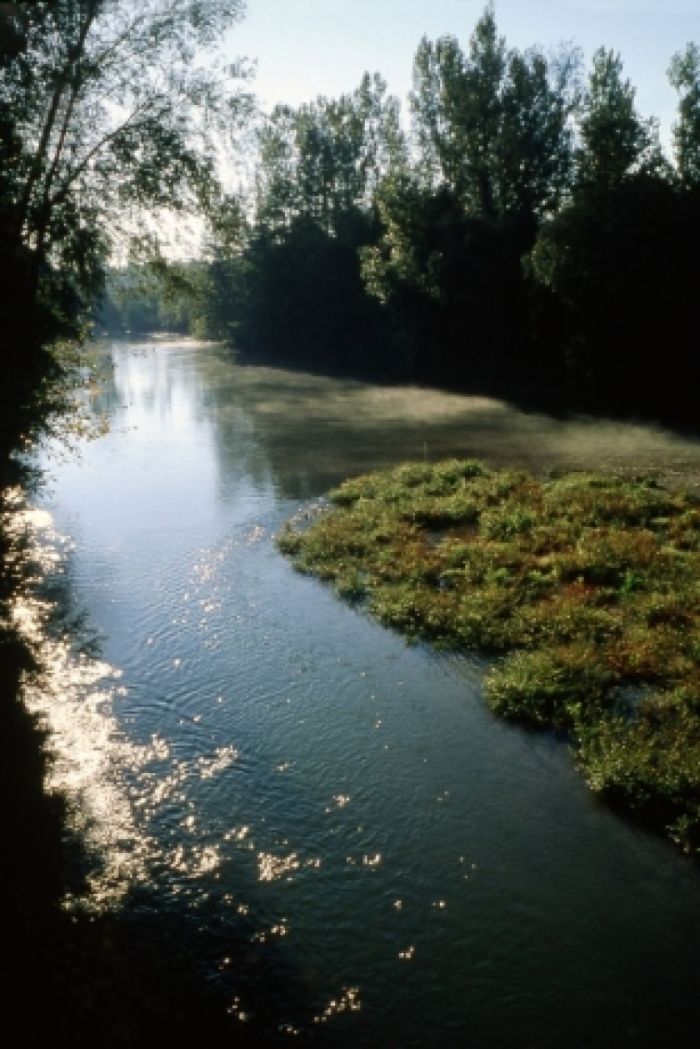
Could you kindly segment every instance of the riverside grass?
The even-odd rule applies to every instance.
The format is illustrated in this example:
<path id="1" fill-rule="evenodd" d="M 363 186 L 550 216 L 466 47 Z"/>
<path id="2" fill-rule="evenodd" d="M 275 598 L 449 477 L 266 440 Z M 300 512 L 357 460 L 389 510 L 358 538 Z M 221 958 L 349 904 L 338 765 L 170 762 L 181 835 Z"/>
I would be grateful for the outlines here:
<path id="1" fill-rule="evenodd" d="M 374 616 L 412 638 L 454 648 L 498 655 L 485 681 L 486 700 L 499 715 L 567 732 L 579 765 L 593 790 L 664 830 L 686 851 L 700 856 L 700 503 L 687 493 L 667 491 L 651 478 L 624 478 L 580 471 L 542 480 L 521 470 L 491 470 L 479 462 L 450 460 L 433 465 L 412 464 L 351 479 L 329 494 L 332 506 L 306 527 L 286 526 L 277 542 L 298 569 L 333 583 L 343 598 L 364 602 Z"/>

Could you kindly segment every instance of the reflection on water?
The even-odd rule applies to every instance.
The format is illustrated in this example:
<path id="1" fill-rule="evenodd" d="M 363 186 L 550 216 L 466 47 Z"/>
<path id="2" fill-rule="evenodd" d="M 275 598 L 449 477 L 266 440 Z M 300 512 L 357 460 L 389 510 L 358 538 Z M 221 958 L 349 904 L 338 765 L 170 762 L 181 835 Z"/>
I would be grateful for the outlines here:
<path id="1" fill-rule="evenodd" d="M 120 683 L 121 671 L 76 649 L 73 637 L 58 636 L 50 625 L 55 606 L 29 592 L 20 592 L 14 600 L 12 612 L 15 628 L 40 660 L 41 673 L 27 677 L 23 693 L 26 706 L 48 732 L 54 761 L 49 766 L 47 790 L 60 792 L 67 801 L 70 829 L 80 835 L 92 864 L 86 875 L 87 890 L 79 900 L 66 900 L 66 905 L 77 904 L 99 910 L 118 904 L 135 885 L 147 882 L 150 864 L 156 845 L 139 827 L 135 812 L 143 799 L 132 796 L 126 785 L 127 776 L 147 775 L 148 765 L 167 756 L 167 745 L 154 734 L 148 745 L 134 745 L 118 724 L 113 705 L 125 691 Z M 50 573 L 61 574 L 69 543 L 54 531 L 50 515 L 40 510 L 27 510 L 18 503 L 12 518 L 15 537 L 23 536 L 26 556 L 36 568 L 38 582 Z"/>
<path id="2" fill-rule="evenodd" d="M 700 973 L 700 881 L 695 867 L 595 803 L 581 783 L 561 742 L 494 721 L 480 699 L 481 664 L 434 654 L 374 625 L 315 581 L 295 574 L 273 545 L 282 523 L 347 475 L 402 460 L 461 455 L 542 469 L 576 465 L 659 471 L 670 482 L 700 477 L 700 446 L 657 429 L 523 414 L 495 401 L 313 377 L 266 368 L 237 366 L 216 346 L 165 342 L 117 343 L 97 407 L 111 415 L 110 434 L 84 447 L 80 462 L 48 462 L 54 484 L 35 523 L 76 604 L 102 638 L 100 659 L 73 654 L 65 639 L 48 640 L 56 675 L 30 699 L 50 719 L 56 752 L 55 781 L 71 791 L 91 848 L 103 857 L 91 883 L 94 899 L 129 904 L 140 881 L 156 907 L 185 921 L 188 947 L 241 1024 L 272 1017 L 264 1037 L 324 1038 L 340 1045 L 654 1045 L 674 1031 L 680 1040 L 700 1019 L 695 993 Z M 70 537 L 72 549 L 50 536 L 51 526 Z M 43 630 L 39 605 L 27 617 Z"/>

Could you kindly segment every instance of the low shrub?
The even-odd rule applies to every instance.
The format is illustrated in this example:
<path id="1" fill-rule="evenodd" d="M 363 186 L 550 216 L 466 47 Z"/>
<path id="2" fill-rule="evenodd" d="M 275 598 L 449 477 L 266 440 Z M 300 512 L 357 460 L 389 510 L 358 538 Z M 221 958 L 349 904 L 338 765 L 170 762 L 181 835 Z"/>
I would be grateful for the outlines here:
<path id="1" fill-rule="evenodd" d="M 503 654 L 486 678 L 486 698 L 495 711 L 504 716 L 568 731 L 579 762 L 592 788 L 661 823 L 686 849 L 700 849 L 700 547 L 700 508 L 692 495 L 666 492 L 651 479 L 574 473 L 542 480 L 518 470 L 491 471 L 478 462 L 451 460 L 433 465 L 412 464 L 351 479 L 329 494 L 333 506 L 302 531 L 288 526 L 279 537 L 279 546 L 300 570 L 333 582 L 342 597 L 363 601 L 379 620 L 413 637 L 456 648 Z M 619 702 L 627 688 L 646 696 L 640 703 Z"/>

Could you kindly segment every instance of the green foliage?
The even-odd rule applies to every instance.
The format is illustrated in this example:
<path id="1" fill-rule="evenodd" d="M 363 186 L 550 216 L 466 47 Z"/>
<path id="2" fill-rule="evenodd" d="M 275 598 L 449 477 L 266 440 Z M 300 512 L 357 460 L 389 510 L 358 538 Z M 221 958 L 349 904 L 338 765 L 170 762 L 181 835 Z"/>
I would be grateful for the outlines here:
<path id="1" fill-rule="evenodd" d="M 439 645 L 505 654 L 486 677 L 486 696 L 493 709 L 502 715 L 567 731 L 591 786 L 666 825 L 670 834 L 689 848 L 700 842 L 699 684 L 700 630 L 700 512 L 692 496 L 666 491 L 650 480 L 574 472 L 544 481 L 515 470 L 491 471 L 478 462 L 452 460 L 434 465 L 408 463 L 393 470 L 353 478 L 329 494 L 332 508 L 305 530 L 285 529 L 279 545 L 299 569 L 333 583 L 341 596 L 363 601 L 376 618 L 414 638 L 423 638 Z"/>
<path id="2" fill-rule="evenodd" d="M 386 328 L 378 304 L 368 296 L 360 275 L 359 252 L 377 237 L 373 200 L 379 181 L 405 162 L 405 146 L 398 119 L 398 102 L 387 95 L 382 78 L 366 74 L 356 90 L 337 99 L 320 98 L 296 109 L 278 105 L 260 129 L 255 208 L 251 222 L 237 224 L 237 243 L 223 243 L 218 229 L 212 243 L 210 298 L 215 329 L 229 336 L 239 350 L 251 355 L 322 370 L 383 373 L 401 372 L 400 361 L 385 345 L 377 352 Z"/>
<path id="3" fill-rule="evenodd" d="M 678 121 L 674 129 L 674 146 L 679 177 L 686 187 L 696 187 L 700 185 L 700 47 L 695 43 L 689 43 L 685 51 L 674 56 L 669 71 L 669 78 L 672 85 L 679 93 L 679 108 Z"/>
<path id="4" fill-rule="evenodd" d="M 380 242 L 366 247 L 361 251 L 362 273 L 369 291 L 384 304 L 401 293 L 418 295 L 430 299 L 439 300 L 443 290 L 441 276 L 446 246 L 460 242 L 464 217 L 449 193 L 434 195 L 421 188 L 415 178 L 401 173 L 382 182 L 376 197 L 376 204 L 384 232 Z"/>
<path id="5" fill-rule="evenodd" d="M 680 188 L 660 150 L 655 122 L 642 120 L 635 109 L 633 88 L 623 77 L 620 56 L 601 48 L 595 55 L 589 83 L 582 100 L 577 172 L 569 200 L 541 228 L 527 266 L 534 280 L 535 295 L 552 322 L 552 352 L 559 355 L 564 397 L 601 410 L 666 414 L 678 418 L 693 416 L 686 390 L 697 381 L 691 285 L 697 280 L 696 244 L 700 217 L 697 198 Z M 650 366 L 661 344 L 669 348 L 662 368 Z M 691 123 L 682 125 L 692 140 Z"/>
<path id="6" fill-rule="evenodd" d="M 528 721 L 540 726 L 569 727 L 581 718 L 584 708 L 588 719 L 596 707 L 605 708 L 611 689 L 616 683 L 616 676 L 603 660 L 598 660 L 593 646 L 574 643 L 563 647 L 518 651 L 507 657 L 488 674 L 486 685 L 490 704 L 496 713 Z"/>
<path id="7" fill-rule="evenodd" d="M 0 18 L 0 267 L 9 314 L 30 318 L 34 346 L 80 331 L 86 308 L 100 291 L 107 252 L 139 230 L 168 229 L 161 212 L 204 213 L 209 221 L 206 267 L 171 267 L 165 297 L 150 292 L 122 323 L 130 328 L 166 322 L 231 340 L 244 353 L 320 370 L 393 377 L 601 411 L 639 412 L 694 422 L 694 392 L 700 379 L 695 310 L 700 230 L 700 61 L 695 43 L 673 58 L 669 75 L 679 94 L 674 170 L 661 153 L 655 121 L 640 117 L 619 55 L 603 48 L 596 52 L 586 87 L 581 88 L 579 51 L 569 46 L 554 56 L 510 48 L 499 33 L 492 4 L 485 9 L 464 49 L 453 36 L 421 41 L 415 55 L 411 142 L 402 133 L 398 104 L 379 75 L 365 74 L 356 91 L 295 107 L 280 105 L 257 124 L 255 186 L 250 198 L 224 193 L 217 178 L 222 144 L 252 112 L 250 98 L 238 88 L 241 66 L 221 74 L 206 56 L 239 12 L 240 0 L 148 0 L 140 7 L 127 0 L 24 0 Z M 13 403 L 26 405 L 49 357 L 38 352 L 0 406 L 10 431 L 23 428 Z M 26 341 L 21 327 L 9 333 L 7 375 L 18 375 Z M 664 344 L 664 368 L 648 366 Z M 157 236 L 153 261 L 164 270 Z"/>
<path id="8" fill-rule="evenodd" d="M 0 60 L 0 278 L 6 316 L 11 318 L 3 364 L 1 413 L 8 432 L 3 452 L 24 433 L 40 408 L 39 389 L 62 372 L 48 347 L 54 338 L 82 337 L 90 306 L 102 288 L 105 261 L 111 248 L 157 216 L 163 229 L 162 212 L 207 212 L 218 197 L 217 164 L 223 138 L 244 110 L 248 99 L 235 93 L 239 75 L 232 69 L 226 74 L 202 60 L 241 11 L 240 0 L 146 0 L 140 5 L 124 0 L 21 0 L 2 12 L 2 24 L 10 43 Z"/>
<path id="9" fill-rule="evenodd" d="M 424 157 L 424 169 L 433 185 L 444 182 L 464 205 L 477 214 L 492 217 L 495 206 L 495 158 L 499 119 L 499 95 L 506 67 L 505 42 L 498 37 L 493 10 L 488 10 L 479 21 L 471 37 L 469 57 L 465 57 L 455 37 L 442 37 L 434 44 L 424 37 L 416 53 L 414 64 L 414 90 L 411 100 L 417 135 Z"/>
<path id="10" fill-rule="evenodd" d="M 288 365 L 355 374 L 400 374 L 400 364 L 383 343 L 384 321 L 378 304 L 367 295 L 359 273 L 358 248 L 372 236 L 370 220 L 359 212 L 346 215 L 342 233 L 328 234 L 312 217 L 296 217 L 285 232 L 277 236 L 258 228 L 238 258 L 215 263 L 209 270 L 217 301 L 208 300 L 213 314 L 210 330 L 227 335 L 248 358 L 261 358 Z"/>
<path id="11" fill-rule="evenodd" d="M 675 172 L 661 150 L 655 121 L 640 116 L 619 55 L 602 47 L 595 53 L 587 84 L 582 86 L 579 51 L 570 46 L 548 56 L 539 48 L 512 50 L 498 32 L 493 6 L 487 6 L 464 49 L 454 36 L 420 41 L 414 60 L 412 140 L 403 141 L 397 104 L 378 75 L 364 77 L 357 90 L 336 99 L 320 98 L 300 107 L 277 106 L 259 128 L 254 200 L 247 207 L 223 199 L 212 244 L 207 299 L 208 329 L 229 338 L 245 354 L 321 370 L 381 375 L 525 400 L 527 404 L 651 415 L 693 424 L 700 365 L 695 345 L 700 200 L 693 156 L 700 155 L 697 48 L 692 44 L 672 61 L 671 78 L 680 95 Z M 660 344 L 665 346 L 664 368 L 653 365 Z"/>
<path id="12" fill-rule="evenodd" d="M 0 178 L 0 202 L 12 216 L 15 237 L 30 249 L 38 289 L 46 266 L 70 276 L 77 293 L 91 295 L 99 279 L 99 267 L 109 241 L 122 233 L 124 209 L 133 208 L 192 210 L 205 207 L 216 193 L 215 160 L 219 146 L 213 132 L 226 126 L 231 111 L 218 74 L 193 62 L 199 48 L 213 45 L 221 31 L 239 14 L 239 0 L 214 0 L 206 5 L 190 0 L 155 0 L 138 8 L 124 0 L 58 0 L 54 3 L 16 4 L 25 31 L 22 50 L 6 63 L 0 83 L 0 115 L 13 128 L 16 166 Z"/>
<path id="13" fill-rule="evenodd" d="M 612 801 L 630 807 L 641 816 L 665 825 L 670 837 L 686 851 L 696 853 L 700 850 L 700 785 L 697 778 L 700 765 L 700 694 L 697 682 L 661 692 L 642 700 L 633 719 L 610 714 L 582 732 L 579 759 L 586 777 L 592 788 Z"/>
<path id="14" fill-rule="evenodd" d="M 259 132 L 259 160 L 256 182 L 256 222 L 261 229 L 282 235 L 296 219 L 311 219 L 326 233 L 341 234 L 348 215 L 370 208 L 376 188 L 383 177 L 405 163 L 405 143 L 399 126 L 398 103 L 395 98 L 386 95 L 386 85 L 379 75 L 366 73 L 357 89 L 336 99 L 321 97 L 296 109 L 277 105 Z"/>
<path id="15" fill-rule="evenodd" d="M 580 123 L 581 148 L 578 155 L 579 178 L 581 182 L 615 187 L 629 174 L 640 171 L 652 173 L 663 166 L 656 128 L 653 121 L 643 122 L 637 114 L 634 105 L 635 92 L 629 81 L 622 81 L 622 62 L 619 55 L 601 48 L 595 53 L 587 91 L 584 93 Z"/>
<path id="16" fill-rule="evenodd" d="M 422 153 L 421 166 L 429 186 L 447 186 L 468 214 L 492 220 L 516 213 L 528 218 L 554 209 L 566 185 L 571 162 L 571 133 L 568 123 L 577 57 L 573 52 L 549 62 L 537 49 L 522 54 L 507 49 L 505 41 L 498 36 L 493 8 L 488 8 L 477 23 L 471 38 L 469 52 L 465 56 L 454 37 L 442 37 L 435 44 L 424 38 L 417 50 L 414 67 L 414 91 L 411 97 L 417 137 Z"/>
<path id="17" fill-rule="evenodd" d="M 124 270 L 108 269 L 106 276 L 105 289 L 96 312 L 97 324 L 111 332 L 139 334 L 157 331 L 181 332 L 201 336 L 210 334 L 207 324 L 207 302 L 209 294 L 209 280 L 206 268 L 202 263 L 177 263 L 161 259 L 148 265 L 131 265 Z"/>
<path id="18" fill-rule="evenodd" d="M 466 55 L 453 37 L 421 42 L 415 57 L 412 103 L 415 138 L 420 151 L 414 171 L 402 171 L 379 186 L 376 202 L 383 232 L 379 240 L 362 251 L 362 271 L 369 290 L 382 302 L 401 331 L 405 352 L 417 378 L 473 389 L 495 390 L 515 363 L 525 330 L 526 292 L 521 259 L 532 247 L 539 222 L 556 208 L 568 184 L 572 162 L 571 112 L 576 96 L 576 52 L 569 52 L 549 61 L 537 49 L 522 53 L 508 49 L 498 34 L 492 8 L 477 23 Z"/>

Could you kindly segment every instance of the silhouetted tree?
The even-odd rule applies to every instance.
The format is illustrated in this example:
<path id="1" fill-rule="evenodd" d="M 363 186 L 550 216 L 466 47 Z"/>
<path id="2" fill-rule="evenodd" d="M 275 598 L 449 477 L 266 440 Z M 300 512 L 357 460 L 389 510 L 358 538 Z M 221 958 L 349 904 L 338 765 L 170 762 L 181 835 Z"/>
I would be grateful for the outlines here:
<path id="1" fill-rule="evenodd" d="M 33 397 L 41 377 L 58 370 L 45 349 L 49 338 L 78 332 L 81 316 L 100 288 L 106 255 L 114 241 L 139 231 L 138 217 L 149 212 L 206 210 L 218 195 L 216 172 L 221 133 L 241 111 L 229 89 L 233 79 L 197 61 L 240 13 L 240 0 L 145 0 L 137 6 L 129 0 L 20 0 L 1 9 L 4 48 L 0 65 L 0 218 L 2 222 L 2 287 L 6 300 L 3 314 L 14 318 L 2 361 L 4 422 Z"/>
<path id="2" fill-rule="evenodd" d="M 694 43 L 690 43 L 684 52 L 676 54 L 672 60 L 669 72 L 670 81 L 679 94 L 679 109 L 678 120 L 673 131 L 676 164 L 682 184 L 686 187 L 696 187 L 700 185 L 700 47 Z"/>
<path id="3" fill-rule="evenodd" d="M 568 122 L 575 99 L 576 52 L 568 52 L 549 62 L 536 48 L 523 54 L 508 50 L 504 40 L 498 36 L 493 10 L 488 8 L 475 27 L 466 56 L 454 37 L 444 37 L 433 43 L 424 38 L 419 47 L 414 61 L 414 90 L 411 98 L 417 140 L 421 153 L 419 169 L 431 187 L 447 186 L 469 215 L 495 221 L 517 213 L 530 220 L 555 209 L 568 182 L 571 168 L 571 129 Z"/>
<path id="4" fill-rule="evenodd" d="M 553 329 L 560 341 L 563 373 L 571 380 L 567 396 L 576 395 L 588 406 L 637 412 L 672 409 L 676 382 L 674 367 L 687 372 L 687 347 L 680 295 L 685 264 L 680 262 L 686 237 L 680 205 L 669 167 L 662 154 L 653 121 L 644 121 L 636 112 L 633 87 L 623 77 L 620 57 L 603 49 L 595 53 L 589 84 L 583 100 L 576 177 L 570 199 L 543 228 L 531 257 L 535 279 L 554 295 L 548 304 L 561 323 Z M 660 346 L 664 346 L 664 367 L 656 363 Z"/>
<path id="5" fill-rule="evenodd" d="M 229 332 L 237 346 L 250 355 L 264 355 L 291 364 L 334 370 L 375 370 L 388 367 L 388 361 L 380 362 L 374 349 L 383 325 L 379 305 L 368 296 L 361 278 L 358 251 L 377 237 L 373 200 L 377 187 L 388 172 L 406 163 L 406 149 L 398 118 L 398 102 L 387 94 L 382 78 L 366 74 L 357 90 L 334 99 L 319 98 L 296 109 L 278 105 L 260 131 L 254 219 L 238 225 L 235 247 L 230 237 L 212 251 L 212 295 L 219 328 Z"/>
<path id="6" fill-rule="evenodd" d="M 525 292 L 521 259 L 532 248 L 541 219 L 555 210 L 567 186 L 572 168 L 572 132 L 569 119 L 575 100 L 576 53 L 570 52 L 549 63 L 536 49 L 523 54 L 510 50 L 498 35 L 492 7 L 487 9 L 475 28 L 467 55 L 453 37 L 421 42 L 415 58 L 412 103 L 416 139 L 420 152 L 415 174 L 387 181 L 378 191 L 377 204 L 384 231 L 378 244 L 363 250 L 363 271 L 370 290 L 387 304 L 420 376 L 455 385 L 488 388 L 520 368 Z"/>

